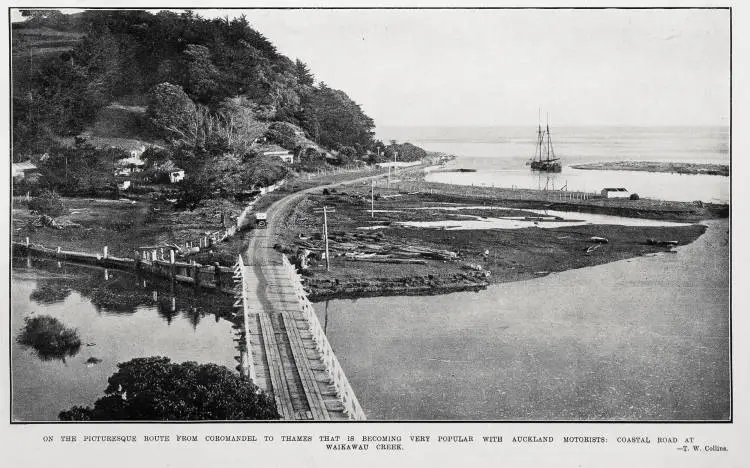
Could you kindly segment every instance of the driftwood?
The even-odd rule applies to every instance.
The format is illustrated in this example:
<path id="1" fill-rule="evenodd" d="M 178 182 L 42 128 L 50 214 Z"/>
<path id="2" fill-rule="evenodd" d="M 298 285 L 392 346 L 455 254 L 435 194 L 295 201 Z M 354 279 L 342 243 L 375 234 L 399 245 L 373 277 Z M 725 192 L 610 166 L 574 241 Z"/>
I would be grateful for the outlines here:
<path id="1" fill-rule="evenodd" d="M 427 262 L 425 260 L 411 259 L 389 258 L 367 258 L 349 257 L 345 257 L 346 262 L 347 261 L 372 262 L 377 263 L 402 264 L 414 264 L 427 265 Z"/>

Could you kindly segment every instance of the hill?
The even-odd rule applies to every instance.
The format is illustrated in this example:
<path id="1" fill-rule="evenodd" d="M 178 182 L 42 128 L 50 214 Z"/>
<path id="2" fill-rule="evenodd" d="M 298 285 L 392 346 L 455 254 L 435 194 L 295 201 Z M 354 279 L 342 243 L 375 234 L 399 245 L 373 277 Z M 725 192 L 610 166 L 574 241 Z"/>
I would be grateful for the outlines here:
<path id="1" fill-rule="evenodd" d="M 247 138 L 256 129 L 278 121 L 293 125 L 315 144 L 331 149 L 362 155 L 372 148 L 374 123 L 346 93 L 315 82 L 314 76 L 305 63 L 281 55 L 269 40 L 251 27 L 247 18 L 225 19 L 205 19 L 192 13 L 93 10 L 70 16 L 36 9 L 27 22 L 13 25 L 13 153 L 16 160 L 45 151 L 63 138 L 70 138 L 85 131 L 103 137 L 161 139 L 174 146 L 202 148 L 219 138 L 242 135 Z M 168 112 L 176 121 L 155 123 L 154 114 L 148 112 L 170 96 L 179 99 L 191 117 L 172 107 Z M 176 137 L 181 130 L 171 125 L 187 124 L 205 127 L 190 138 Z M 155 97 L 154 90 L 170 84 L 169 92 Z M 234 146 L 233 151 L 248 149 Z"/>

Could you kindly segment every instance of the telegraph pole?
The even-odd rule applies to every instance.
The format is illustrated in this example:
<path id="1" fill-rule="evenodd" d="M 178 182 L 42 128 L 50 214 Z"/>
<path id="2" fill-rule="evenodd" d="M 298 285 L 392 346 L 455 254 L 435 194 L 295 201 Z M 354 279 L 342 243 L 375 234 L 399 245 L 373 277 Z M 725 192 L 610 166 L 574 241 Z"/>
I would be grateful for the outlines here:
<path id="1" fill-rule="evenodd" d="M 326 267 L 327 271 L 330 271 L 330 264 L 329 243 L 327 225 L 327 207 L 324 206 L 323 210 L 324 218 L 324 229 L 325 247 L 326 263 Z"/>
<path id="2" fill-rule="evenodd" d="M 374 216 L 374 180 L 372 180 L 371 183 L 371 218 L 375 217 Z"/>
<path id="3" fill-rule="evenodd" d="M 323 212 L 324 228 L 325 254 L 326 260 L 326 270 L 330 272 L 330 265 L 329 244 L 327 224 L 327 214 L 335 212 L 335 209 L 330 209 L 325 205 L 322 210 L 313 210 L 316 212 Z"/>

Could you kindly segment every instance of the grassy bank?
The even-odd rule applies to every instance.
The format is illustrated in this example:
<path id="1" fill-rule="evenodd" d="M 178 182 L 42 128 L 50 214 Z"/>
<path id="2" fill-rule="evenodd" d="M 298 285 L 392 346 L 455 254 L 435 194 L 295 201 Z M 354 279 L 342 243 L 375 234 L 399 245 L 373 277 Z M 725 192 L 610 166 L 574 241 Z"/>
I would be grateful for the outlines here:
<path id="1" fill-rule="evenodd" d="M 192 212 L 175 210 L 169 202 L 152 200 L 145 198 L 138 201 L 79 198 L 64 198 L 66 214 L 55 219 L 63 228 L 36 227 L 32 224 L 39 216 L 29 211 L 23 203 L 13 202 L 13 240 L 21 242 L 29 236 L 30 242 L 52 248 L 59 247 L 66 250 L 94 253 L 101 252 L 106 245 L 111 255 L 132 258 L 138 247 L 169 244 L 183 244 L 188 241 L 194 241 L 206 233 L 222 229 L 221 214 L 223 209 L 228 225 L 232 223 L 241 210 L 241 206 L 223 201 L 209 201 Z M 244 239 L 241 234 L 229 241 L 214 246 L 212 254 L 202 253 L 191 258 L 201 262 L 217 261 L 226 265 L 232 265 Z"/>
<path id="2" fill-rule="evenodd" d="M 462 187 L 413 181 L 375 189 L 375 213 L 370 213 L 370 186 L 347 187 L 327 194 L 315 193 L 297 204 L 286 220 L 277 239 L 277 247 L 298 260 L 304 256 L 311 266 L 304 274 L 313 299 L 385 295 L 434 294 L 457 290 L 482 288 L 492 283 L 523 280 L 562 271 L 671 250 L 671 245 L 658 245 L 662 240 L 682 245 L 692 242 L 706 230 L 703 225 L 662 226 L 581 225 L 547 229 L 536 226 L 522 229 L 446 230 L 402 226 L 399 222 L 447 220 L 458 223 L 471 217 L 540 216 L 522 208 L 588 212 L 693 223 L 701 219 L 721 217 L 727 207 L 647 200 L 583 200 L 552 202 L 540 191 L 517 191 L 472 187 Z M 329 217 L 330 271 L 325 270 L 322 216 L 318 212 L 324 205 L 336 210 Z M 482 209 L 448 212 L 436 208 L 456 205 L 487 205 Z M 607 238 L 607 243 L 598 244 L 592 237 Z M 522 209 L 512 210 L 487 206 L 498 206 Z"/>
<path id="3" fill-rule="evenodd" d="M 686 163 L 670 162 L 625 161 L 624 161 L 617 161 L 613 162 L 604 162 L 581 164 L 570 166 L 575 169 L 588 170 L 636 171 L 687 174 L 697 174 L 710 175 L 729 176 L 729 166 L 721 164 Z"/>

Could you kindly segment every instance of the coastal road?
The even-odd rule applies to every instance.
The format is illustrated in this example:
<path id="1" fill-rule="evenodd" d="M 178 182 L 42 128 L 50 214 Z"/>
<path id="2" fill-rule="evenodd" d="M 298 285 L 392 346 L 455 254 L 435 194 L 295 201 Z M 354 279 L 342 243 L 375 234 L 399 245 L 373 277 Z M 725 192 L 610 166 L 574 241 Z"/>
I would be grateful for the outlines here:
<path id="1" fill-rule="evenodd" d="M 251 229 L 248 249 L 242 257 L 247 267 L 245 277 L 246 289 L 252 292 L 246 300 L 246 309 L 252 311 L 248 332 L 251 339 L 251 358 L 256 363 L 257 373 L 256 384 L 273 393 L 279 411 L 283 419 L 299 420 L 312 419 L 318 420 L 347 419 L 346 414 L 317 351 L 306 321 L 300 316 L 298 300 L 282 265 L 281 255 L 272 248 L 280 224 L 303 198 L 312 192 L 344 185 L 361 183 L 387 176 L 387 174 L 376 174 L 306 189 L 289 195 L 273 203 L 267 210 L 267 229 Z"/>

